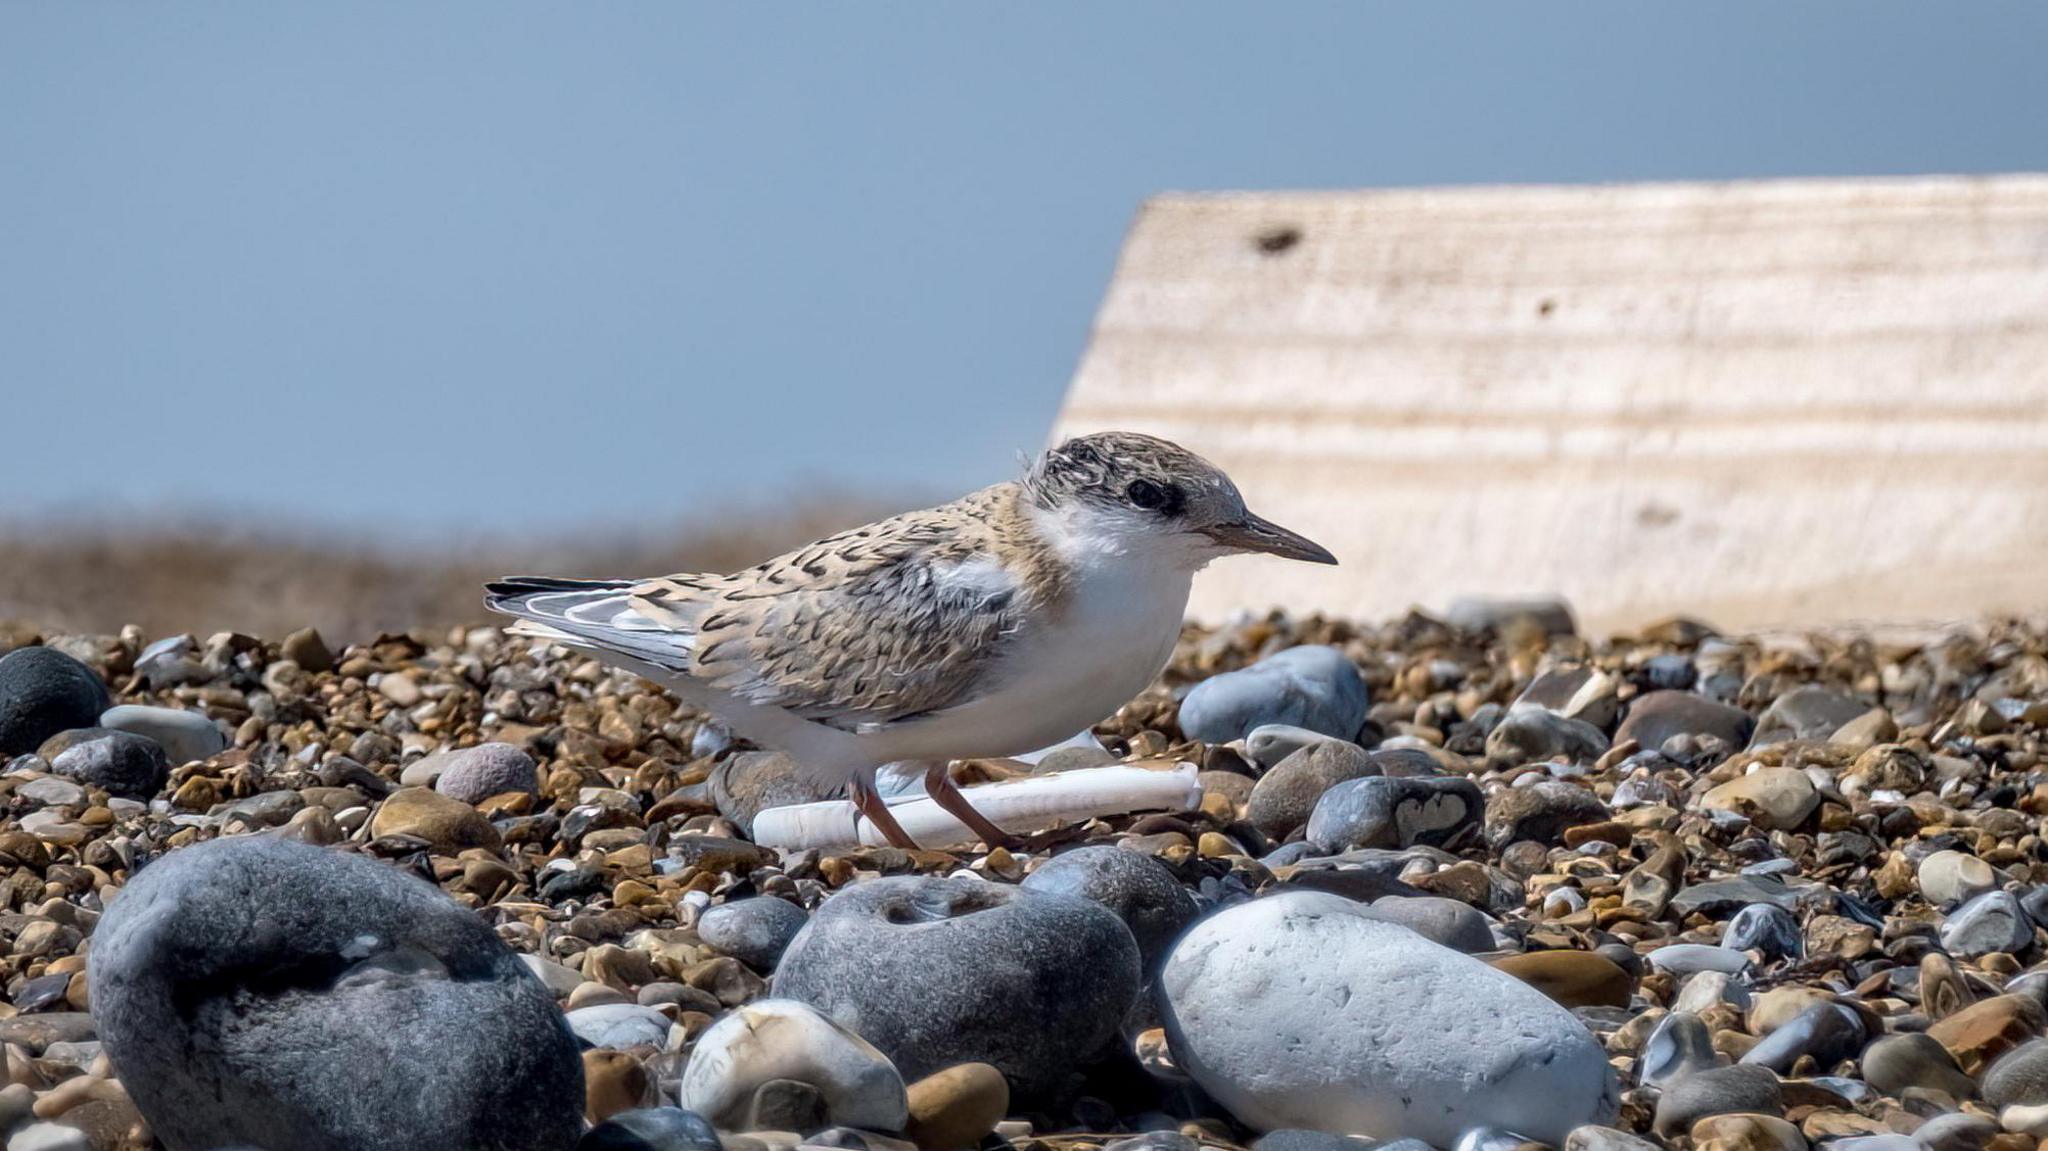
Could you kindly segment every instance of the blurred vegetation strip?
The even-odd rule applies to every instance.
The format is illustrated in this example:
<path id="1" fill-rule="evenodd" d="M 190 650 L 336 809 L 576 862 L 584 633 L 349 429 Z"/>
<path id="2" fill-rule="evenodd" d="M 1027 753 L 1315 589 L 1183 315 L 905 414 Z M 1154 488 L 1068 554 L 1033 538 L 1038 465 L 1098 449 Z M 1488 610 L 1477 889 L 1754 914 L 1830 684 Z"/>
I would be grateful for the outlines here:
<path id="1" fill-rule="evenodd" d="M 488 578 L 524 572 L 626 576 L 739 569 L 841 528 L 857 525 L 918 502 L 846 499 L 843 503 L 796 506 L 700 522 L 678 522 L 668 530 L 555 537 L 467 536 L 440 541 L 424 536 L 401 543 L 386 543 L 363 533 L 326 533 L 203 521 L 166 528 L 138 523 L 64 527 L 26 523 L 0 524 L 0 620 L 14 618 L 42 631 L 113 633 L 132 622 L 152 636 L 232 630 L 274 638 L 311 624 L 336 644 L 366 640 L 380 633 L 484 621 L 479 585 Z"/>

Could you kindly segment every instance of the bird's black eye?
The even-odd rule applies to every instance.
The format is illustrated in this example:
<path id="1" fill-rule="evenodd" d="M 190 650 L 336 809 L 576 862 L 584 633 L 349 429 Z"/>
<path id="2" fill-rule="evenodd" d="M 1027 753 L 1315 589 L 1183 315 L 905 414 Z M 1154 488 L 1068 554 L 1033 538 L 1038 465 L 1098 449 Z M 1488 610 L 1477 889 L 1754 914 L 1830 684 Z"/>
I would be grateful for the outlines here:
<path id="1" fill-rule="evenodd" d="M 1178 502 L 1178 491 L 1170 486 L 1164 486 L 1147 479 L 1139 479 L 1131 482 L 1126 488 L 1125 495 L 1132 504 L 1141 509 L 1171 511 Z"/>

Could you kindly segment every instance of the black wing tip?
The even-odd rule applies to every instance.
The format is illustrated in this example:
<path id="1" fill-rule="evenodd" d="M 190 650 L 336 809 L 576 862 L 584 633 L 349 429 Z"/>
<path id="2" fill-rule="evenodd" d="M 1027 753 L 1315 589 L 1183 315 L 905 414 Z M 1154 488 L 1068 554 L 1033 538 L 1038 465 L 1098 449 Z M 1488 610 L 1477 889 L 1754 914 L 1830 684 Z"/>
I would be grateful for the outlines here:
<path id="1" fill-rule="evenodd" d="M 493 595 L 514 595 L 538 592 L 556 592 L 586 590 L 616 590 L 630 587 L 634 581 L 611 579 L 582 579 L 530 576 L 506 576 L 485 583 L 485 589 Z"/>

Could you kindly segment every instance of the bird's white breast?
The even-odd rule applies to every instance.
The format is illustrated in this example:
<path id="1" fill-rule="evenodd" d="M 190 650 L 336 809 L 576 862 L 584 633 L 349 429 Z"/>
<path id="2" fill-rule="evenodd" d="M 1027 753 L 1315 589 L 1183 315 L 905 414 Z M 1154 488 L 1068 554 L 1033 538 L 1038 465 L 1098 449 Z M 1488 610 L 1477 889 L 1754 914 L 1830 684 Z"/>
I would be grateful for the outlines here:
<path id="1" fill-rule="evenodd" d="M 1055 744 L 1105 718 L 1146 688 L 1169 660 L 1182 623 L 1192 574 L 1166 558 L 1120 554 L 1082 554 L 1069 570 L 1064 594 L 1053 610 L 1029 616 L 1019 625 L 1008 655 L 988 674 L 982 694 L 899 733 L 907 746 L 897 757 L 995 757 L 1021 754 Z"/>

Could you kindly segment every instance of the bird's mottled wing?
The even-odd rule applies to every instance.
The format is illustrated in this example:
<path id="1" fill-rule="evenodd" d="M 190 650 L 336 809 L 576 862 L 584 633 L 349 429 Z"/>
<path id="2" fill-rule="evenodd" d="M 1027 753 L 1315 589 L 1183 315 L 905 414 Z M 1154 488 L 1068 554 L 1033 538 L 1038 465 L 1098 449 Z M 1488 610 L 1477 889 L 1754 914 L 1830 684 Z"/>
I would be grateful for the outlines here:
<path id="1" fill-rule="evenodd" d="M 1015 513 L 1015 487 L 1006 484 L 939 508 L 907 514 L 824 539 L 750 570 L 728 576 L 663 577 L 633 587 L 631 603 L 641 615 L 695 632 L 689 674 L 752 703 L 776 706 L 808 719 L 848 730 L 869 729 L 945 709 L 976 694 L 977 685 L 997 662 L 1023 618 L 1049 591 L 1046 580 L 1034 577 L 1035 559 L 1005 528 Z"/>

